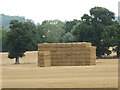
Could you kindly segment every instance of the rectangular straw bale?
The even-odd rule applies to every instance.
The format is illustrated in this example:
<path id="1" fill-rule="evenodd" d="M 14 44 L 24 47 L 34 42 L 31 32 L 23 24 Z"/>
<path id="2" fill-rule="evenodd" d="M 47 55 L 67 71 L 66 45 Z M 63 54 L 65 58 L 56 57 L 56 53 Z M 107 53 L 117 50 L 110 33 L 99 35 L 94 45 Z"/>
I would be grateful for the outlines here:
<path id="1" fill-rule="evenodd" d="M 51 65 L 50 56 L 50 52 L 48 51 L 40 51 L 42 52 L 38 52 L 38 62 L 39 64 L 37 65 L 42 66 L 50 66 Z"/>

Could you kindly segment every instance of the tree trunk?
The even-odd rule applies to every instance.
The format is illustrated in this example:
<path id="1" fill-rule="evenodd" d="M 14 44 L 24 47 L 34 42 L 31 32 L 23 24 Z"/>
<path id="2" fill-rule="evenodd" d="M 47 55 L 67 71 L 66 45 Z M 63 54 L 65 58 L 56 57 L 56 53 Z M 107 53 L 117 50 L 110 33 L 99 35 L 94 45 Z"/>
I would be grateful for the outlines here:
<path id="1" fill-rule="evenodd" d="M 120 58 L 120 51 L 118 47 L 117 54 L 117 58 Z"/>
<path id="2" fill-rule="evenodd" d="M 19 57 L 16 57 L 15 65 L 16 64 L 20 64 L 19 61 Z"/>
<path id="3" fill-rule="evenodd" d="M 120 41 L 117 46 L 117 58 L 120 58 L 120 44 L 119 46 Z"/>

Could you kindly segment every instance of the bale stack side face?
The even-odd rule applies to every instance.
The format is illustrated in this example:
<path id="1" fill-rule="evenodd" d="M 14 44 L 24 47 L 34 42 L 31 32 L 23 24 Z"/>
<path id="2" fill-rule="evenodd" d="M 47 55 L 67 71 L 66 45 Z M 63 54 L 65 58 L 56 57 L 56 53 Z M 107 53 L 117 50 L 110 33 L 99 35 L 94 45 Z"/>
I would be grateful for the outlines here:
<path id="1" fill-rule="evenodd" d="M 96 63 L 96 47 L 93 47 L 93 45 L 90 49 L 90 63 L 91 65 L 95 65 Z"/>
<path id="2" fill-rule="evenodd" d="M 89 65 L 94 65 L 96 60 L 96 48 L 93 46 L 91 46 L 91 43 L 87 43 L 83 42 L 84 43 L 61 43 L 45 44 L 39 44 L 38 47 L 39 48 L 38 51 L 38 56 L 40 57 L 39 51 L 40 52 L 47 51 L 51 52 L 50 53 L 49 57 L 50 55 L 51 66 L 74 66 Z M 44 66 L 45 62 L 44 61 L 44 59 L 39 66 Z M 38 57 L 38 61 L 40 61 L 40 60 Z M 43 61 L 44 63 L 44 64 L 42 63 Z"/>
<path id="3" fill-rule="evenodd" d="M 42 67 L 46 67 L 51 66 L 50 56 L 50 52 L 48 51 L 41 51 L 43 52 L 38 52 L 38 66 Z"/>

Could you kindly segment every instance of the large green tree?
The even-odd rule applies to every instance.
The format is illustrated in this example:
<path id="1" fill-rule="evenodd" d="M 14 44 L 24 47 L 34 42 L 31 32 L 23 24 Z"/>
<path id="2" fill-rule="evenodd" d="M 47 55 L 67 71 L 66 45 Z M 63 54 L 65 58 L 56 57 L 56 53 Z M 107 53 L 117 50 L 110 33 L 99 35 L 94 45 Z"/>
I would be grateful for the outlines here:
<path id="1" fill-rule="evenodd" d="M 115 17 L 114 13 L 105 8 L 101 7 L 95 7 L 90 9 L 90 15 L 86 14 L 82 15 L 84 16 L 80 18 L 82 19 L 81 23 L 77 24 L 74 28 L 72 32 L 75 36 L 78 41 L 83 41 L 90 42 L 97 47 L 97 53 L 96 53 L 98 57 L 102 57 L 101 56 L 106 54 L 108 55 L 112 52 L 109 49 L 110 46 L 114 46 L 113 44 L 115 41 L 115 39 L 111 39 L 114 35 L 115 37 L 115 33 L 117 29 L 116 30 Z"/>
<path id="2" fill-rule="evenodd" d="M 15 59 L 15 64 L 19 64 L 19 58 L 25 56 L 25 55 L 24 53 L 31 48 L 31 47 L 35 42 L 34 38 L 35 36 L 35 26 L 33 22 L 29 21 L 24 22 L 20 22 L 16 20 L 12 20 L 10 24 L 10 30 L 7 36 L 7 43 L 6 43 L 8 47 L 8 53 L 9 51 L 8 58 L 12 59 L 15 58 L 16 60 Z"/>

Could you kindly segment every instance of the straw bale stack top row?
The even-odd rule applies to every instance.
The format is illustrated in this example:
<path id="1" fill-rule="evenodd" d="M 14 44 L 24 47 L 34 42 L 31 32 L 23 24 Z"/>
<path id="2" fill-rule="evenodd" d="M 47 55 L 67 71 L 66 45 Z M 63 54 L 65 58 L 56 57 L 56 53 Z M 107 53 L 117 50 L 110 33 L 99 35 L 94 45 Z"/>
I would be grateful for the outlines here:
<path id="1" fill-rule="evenodd" d="M 47 50 L 53 50 L 53 48 L 62 48 L 60 49 L 65 48 L 70 48 L 74 47 L 72 48 L 77 47 L 82 48 L 87 47 L 91 47 L 91 43 L 81 42 L 77 42 L 75 43 L 48 43 L 38 44 L 38 51 L 44 51 L 44 49 Z"/>

